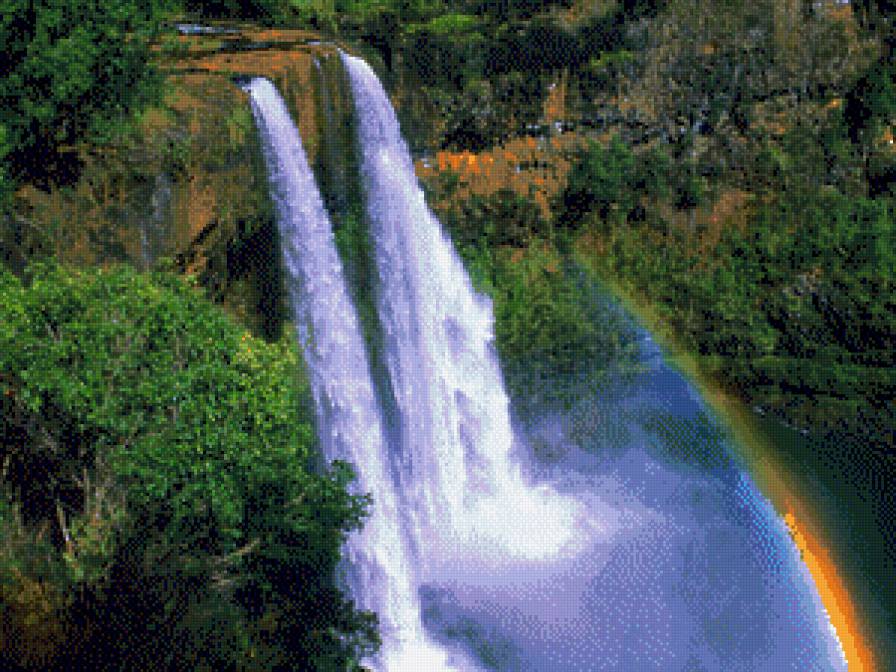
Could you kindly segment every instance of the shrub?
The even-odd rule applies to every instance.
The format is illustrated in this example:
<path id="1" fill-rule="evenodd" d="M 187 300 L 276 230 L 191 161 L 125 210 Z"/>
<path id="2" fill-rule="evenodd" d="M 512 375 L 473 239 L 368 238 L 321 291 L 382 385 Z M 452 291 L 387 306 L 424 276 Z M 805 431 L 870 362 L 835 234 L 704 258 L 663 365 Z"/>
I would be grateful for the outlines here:
<path id="1" fill-rule="evenodd" d="M 183 4 L 185 10 L 189 12 L 195 12 L 204 17 L 213 18 L 239 18 L 254 19 L 268 23 L 277 23 L 283 20 L 288 13 L 291 3 L 284 0 L 185 0 Z"/>
<path id="2" fill-rule="evenodd" d="M 618 136 L 614 137 L 606 148 L 599 144 L 592 142 L 589 147 L 581 156 L 569 175 L 567 185 L 561 196 L 560 218 L 571 225 L 577 224 L 592 210 L 596 211 L 605 219 L 614 208 L 626 215 L 634 204 L 632 189 L 635 181 L 635 158 L 630 150 Z"/>

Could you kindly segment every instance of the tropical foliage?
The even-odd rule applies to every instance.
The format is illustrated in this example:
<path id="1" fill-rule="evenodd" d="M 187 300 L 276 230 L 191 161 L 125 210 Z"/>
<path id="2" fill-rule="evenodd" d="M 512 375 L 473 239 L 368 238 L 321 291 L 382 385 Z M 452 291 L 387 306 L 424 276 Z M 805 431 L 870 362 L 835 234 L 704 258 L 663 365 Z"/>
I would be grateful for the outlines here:
<path id="1" fill-rule="evenodd" d="M 893 270 L 896 266 L 896 210 L 890 198 L 847 195 L 833 186 L 816 187 L 831 176 L 808 170 L 798 155 L 786 152 L 788 147 L 802 146 L 798 128 L 779 150 L 772 190 L 755 200 L 745 229 L 727 225 L 710 244 L 707 231 L 668 222 L 668 212 L 650 204 L 658 192 L 644 181 L 643 171 L 658 164 L 650 152 L 635 156 L 614 140 L 606 149 L 594 146 L 572 172 L 561 204 L 570 223 L 599 237 L 607 252 L 597 260 L 604 273 L 628 284 L 651 302 L 687 348 L 700 353 L 714 373 L 758 404 L 801 426 L 859 436 L 881 449 L 892 441 L 891 429 L 896 422 L 890 402 L 896 393 L 896 309 Z M 822 148 L 837 146 L 836 128 L 817 144 Z M 681 206 L 681 186 L 678 195 L 671 200 Z"/>
<path id="2" fill-rule="evenodd" d="M 293 339 L 270 343 L 249 336 L 175 275 L 142 275 L 122 267 L 109 271 L 71 271 L 51 265 L 32 266 L 24 283 L 4 270 L 0 279 L 0 366 L 3 384 L 0 429 L 3 475 L 0 514 L 0 657 L 3 669 L 343 669 L 376 645 L 375 616 L 358 612 L 336 587 L 335 572 L 345 534 L 361 523 L 368 500 L 347 493 L 352 470 L 341 463 L 319 472 L 312 428 L 307 416 L 308 394 Z"/>
<path id="3" fill-rule="evenodd" d="M 107 138 L 126 121 L 132 108 L 152 98 L 158 87 L 148 63 L 148 36 L 155 30 L 162 7 L 161 0 L 147 3 L 134 0 L 106 0 L 102 2 L 81 2 L 77 0 L 3 0 L 0 4 L 0 49 L 4 59 L 3 76 L 0 80 L 0 160 L 5 160 L 7 179 L 70 180 L 78 166 L 71 146 L 88 137 L 97 140 Z"/>
<path id="4" fill-rule="evenodd" d="M 607 310 L 599 300 L 597 288 L 572 266 L 560 251 L 566 242 L 539 215 L 535 204 L 508 190 L 501 190 L 487 198 L 475 196 L 464 202 L 461 209 L 445 213 L 442 218 L 477 288 L 489 295 L 493 302 L 496 343 L 508 387 L 521 412 L 537 409 L 545 404 L 567 405 L 574 402 L 586 387 L 598 385 L 610 364 L 634 363 L 635 331 L 616 310 Z"/>

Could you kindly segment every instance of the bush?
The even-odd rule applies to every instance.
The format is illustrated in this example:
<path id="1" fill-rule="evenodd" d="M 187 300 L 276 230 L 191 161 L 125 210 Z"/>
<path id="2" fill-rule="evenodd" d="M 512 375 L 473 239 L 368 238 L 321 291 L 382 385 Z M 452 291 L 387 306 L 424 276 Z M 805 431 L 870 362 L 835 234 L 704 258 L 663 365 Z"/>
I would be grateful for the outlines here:
<path id="1" fill-rule="evenodd" d="M 685 171 L 683 176 L 676 187 L 675 199 L 674 203 L 677 208 L 684 209 L 692 209 L 702 204 L 704 200 L 704 186 L 702 178 L 689 171 Z"/>
<path id="2" fill-rule="evenodd" d="M 459 33 L 466 33 L 481 27 L 481 21 L 475 16 L 455 13 L 451 13 L 438 16 L 431 19 L 427 23 L 416 25 L 411 25 L 406 28 L 407 34 L 414 34 L 420 32 L 429 32 L 435 35 L 443 36 L 454 37 Z"/>
<path id="3" fill-rule="evenodd" d="M 861 77 L 847 94 L 844 112 L 850 135 L 855 143 L 869 142 L 867 135 L 877 133 L 896 113 L 896 69 L 892 63 L 881 61 L 874 64 L 865 76 Z"/>
<path id="4" fill-rule="evenodd" d="M 497 144 L 507 136 L 507 129 L 501 117 L 501 101 L 497 101 L 488 80 L 474 80 L 466 83 L 465 90 L 457 96 L 447 110 L 442 142 L 442 147 L 458 150 L 481 151 Z"/>
<path id="5" fill-rule="evenodd" d="M 184 0 L 184 9 L 189 12 L 195 12 L 204 17 L 213 18 L 240 18 L 253 19 L 272 24 L 281 21 L 288 13 L 291 3 L 286 0 Z"/>
<path id="6" fill-rule="evenodd" d="M 557 6 L 562 7 L 568 7 L 572 5 L 571 0 L 475 0 L 467 5 L 478 14 L 486 15 L 498 21 L 506 21 L 512 19 L 526 19 Z"/>
<path id="7" fill-rule="evenodd" d="M 301 669 L 341 669 L 377 642 L 373 615 L 356 612 L 333 582 L 344 534 L 360 524 L 368 500 L 347 493 L 352 471 L 342 463 L 319 475 L 308 470 L 315 457 L 312 426 L 300 410 L 308 401 L 293 342 L 268 343 L 251 337 L 174 275 L 141 275 L 127 269 L 75 272 L 47 264 L 31 268 L 26 286 L 6 272 L 0 273 L 0 372 L 4 388 L 0 442 L 4 469 L 2 486 L 11 505 L 0 512 L 0 596 L 5 602 L 23 586 L 44 582 L 62 596 L 53 617 L 66 623 L 65 657 L 42 662 L 41 669 Z M 23 664 L 0 647 L 3 669 L 22 669 Z M 22 570 L 22 558 L 43 557 L 45 569 Z"/>
<path id="8" fill-rule="evenodd" d="M 702 180 L 687 173 L 672 170 L 672 161 L 662 149 L 653 148 L 635 154 L 618 136 L 614 136 L 606 147 L 595 142 L 582 152 L 570 173 L 566 186 L 555 203 L 558 221 L 568 228 L 575 229 L 593 212 L 601 218 L 604 229 L 616 223 L 653 221 L 657 218 L 649 217 L 645 204 L 648 199 L 665 199 L 674 191 L 675 203 L 682 205 L 701 202 L 702 196 Z"/>
<path id="9" fill-rule="evenodd" d="M 612 209 L 621 212 L 624 218 L 634 205 L 635 167 L 635 158 L 631 151 L 619 137 L 615 135 L 606 148 L 593 141 L 571 171 L 559 205 L 560 219 L 570 225 L 578 224 L 589 212 L 595 211 L 603 218 L 607 218 Z"/>

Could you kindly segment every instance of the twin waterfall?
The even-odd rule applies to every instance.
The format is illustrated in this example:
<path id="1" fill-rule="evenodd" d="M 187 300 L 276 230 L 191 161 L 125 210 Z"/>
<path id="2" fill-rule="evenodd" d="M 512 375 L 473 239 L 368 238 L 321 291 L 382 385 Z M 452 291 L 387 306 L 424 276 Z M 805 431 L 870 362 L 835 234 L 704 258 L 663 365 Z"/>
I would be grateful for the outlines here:
<path id="1" fill-rule="evenodd" d="M 594 451 L 569 447 L 561 469 L 548 471 L 514 433 L 496 352 L 491 301 L 475 292 L 458 256 L 425 202 L 395 114 L 378 79 L 364 61 L 341 54 L 354 102 L 359 185 L 366 211 L 368 287 L 349 287 L 329 216 L 287 106 L 269 80 L 254 79 L 246 85 L 262 143 L 279 229 L 288 287 L 315 403 L 319 440 L 326 459 L 349 461 L 357 470 L 356 492 L 372 495 L 372 509 L 362 528 L 348 536 L 343 578 L 358 607 L 377 613 L 383 644 L 376 656 L 363 663 L 378 672 L 466 672 L 483 669 L 577 672 L 584 670 L 688 670 L 842 672 L 848 665 L 812 579 L 784 524 L 727 453 L 727 444 L 707 436 L 700 399 L 656 352 L 641 359 L 645 370 L 616 395 L 600 393 L 599 424 Z M 545 435 L 563 448 L 567 429 L 554 430 L 549 408 L 543 417 Z M 668 439 L 657 428 L 665 417 L 676 423 Z M 354 300 L 363 301 L 363 328 Z"/>
<path id="2" fill-rule="evenodd" d="M 255 78 L 246 86 L 262 140 L 280 230 L 288 285 L 315 402 L 320 443 L 327 458 L 350 461 L 358 471 L 357 489 L 373 496 L 371 515 L 347 543 L 349 584 L 358 606 L 378 613 L 384 647 L 370 666 L 387 671 L 469 669 L 474 665 L 428 640 L 422 624 L 418 587 L 451 568 L 493 566 L 512 560 L 534 561 L 569 552 L 584 532 L 580 508 L 543 488 L 529 487 L 512 459 L 514 441 L 506 396 L 493 343 L 493 319 L 489 300 L 475 293 L 461 263 L 426 205 L 394 112 L 375 74 L 362 60 L 342 54 L 356 106 L 363 186 L 379 284 L 375 291 L 386 366 L 395 398 L 397 439 L 388 442 L 358 319 L 345 279 L 330 220 L 305 155 L 297 128 L 275 87 L 266 79 Z"/>
<path id="3" fill-rule="evenodd" d="M 424 640 L 405 540 L 397 524 L 399 500 L 389 478 L 387 449 L 358 319 L 351 303 L 329 218 L 302 147 L 300 136 L 285 104 L 270 80 L 254 78 L 248 86 L 253 110 L 262 140 L 279 225 L 290 294 L 316 407 L 319 437 L 324 454 L 330 459 L 346 460 L 358 466 L 358 490 L 372 494 L 376 503 L 362 530 L 349 540 L 348 557 L 355 576 L 354 597 L 360 607 L 378 612 L 387 643 L 391 636 L 416 644 Z"/>

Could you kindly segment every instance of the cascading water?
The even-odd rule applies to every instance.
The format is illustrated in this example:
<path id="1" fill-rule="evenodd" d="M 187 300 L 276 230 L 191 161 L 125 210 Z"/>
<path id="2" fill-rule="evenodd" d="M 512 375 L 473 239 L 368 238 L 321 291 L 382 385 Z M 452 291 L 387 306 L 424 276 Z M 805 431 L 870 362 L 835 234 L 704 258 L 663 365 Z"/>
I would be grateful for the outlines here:
<path id="1" fill-rule="evenodd" d="M 474 291 L 461 262 L 425 202 L 396 115 L 377 77 L 364 61 L 342 53 L 355 104 L 363 185 L 379 283 L 376 297 L 386 362 L 398 416 L 400 497 L 413 516 L 408 532 L 430 627 L 449 639 L 466 638 L 472 649 L 481 650 L 483 640 L 503 642 L 503 661 L 490 654 L 493 670 L 842 670 L 842 660 L 817 596 L 807 584 L 805 568 L 793 562 L 794 548 L 773 512 L 749 503 L 759 499 L 747 477 L 729 461 L 720 470 L 692 473 L 650 455 L 651 435 L 641 430 L 623 451 L 581 459 L 605 471 L 570 471 L 551 486 L 528 483 L 514 457 L 515 439 L 495 348 L 490 300 Z M 707 564 L 705 573 L 692 571 L 697 562 Z M 658 391 L 677 389 L 664 379 Z"/>
<path id="2" fill-rule="evenodd" d="M 170 180 L 165 173 L 161 173 L 156 176 L 154 186 L 150 196 L 151 212 L 140 219 L 141 256 L 144 268 L 151 268 L 161 246 L 162 228 L 161 224 L 165 216 L 171 200 L 172 192 Z"/>
<path id="3" fill-rule="evenodd" d="M 349 586 L 358 605 L 378 613 L 385 646 L 371 666 L 384 672 L 493 669 L 565 672 L 608 670 L 843 671 L 846 665 L 787 531 L 742 472 L 724 456 L 699 467 L 687 464 L 671 444 L 658 445 L 649 420 L 635 421 L 634 401 L 646 402 L 654 412 L 672 399 L 676 420 L 693 427 L 700 404 L 656 354 L 636 396 L 604 399 L 603 422 L 613 417 L 631 426 L 627 443 L 574 454 L 553 486 L 528 484 L 513 454 L 515 441 L 494 345 L 490 301 L 475 293 L 461 263 L 427 207 L 391 105 L 375 75 L 363 61 L 342 54 L 354 97 L 370 234 L 379 281 L 375 289 L 384 364 L 394 402 L 397 445 L 388 448 L 358 320 L 347 289 L 330 224 L 295 127 L 282 100 L 268 80 L 255 79 L 247 86 L 262 139 L 280 228 L 289 288 L 315 401 L 321 446 L 328 458 L 348 460 L 358 467 L 358 490 L 373 494 L 371 517 L 348 541 Z M 428 633 L 452 647 L 468 646 L 478 663 L 429 643 Z"/>
<path id="4" fill-rule="evenodd" d="M 387 451 L 358 321 L 348 293 L 329 218 L 304 153 L 300 136 L 280 95 L 270 81 L 256 77 L 246 87 L 260 134 L 279 226 L 288 285 L 316 407 L 318 431 L 323 452 L 328 459 L 342 459 L 358 466 L 357 489 L 373 496 L 374 504 L 363 528 L 348 540 L 351 593 L 360 607 L 377 612 L 385 645 L 376 663 L 387 669 L 416 669 L 437 670 L 447 666 L 444 653 L 426 642 L 421 622 L 414 578 L 401 532 L 395 490 L 387 469 Z"/>
<path id="5" fill-rule="evenodd" d="M 414 537 L 427 573 L 438 573 L 438 566 L 472 562 L 478 572 L 484 564 L 506 566 L 508 559 L 532 561 L 570 554 L 574 546 L 590 536 L 581 528 L 585 520 L 579 507 L 547 489 L 528 486 L 512 457 L 514 441 L 506 395 L 494 346 L 493 321 L 490 299 L 475 292 L 461 262 L 425 201 L 393 108 L 376 75 L 363 60 L 341 54 L 350 79 L 355 106 L 361 152 L 361 170 L 379 279 L 378 310 L 386 344 L 386 359 L 400 416 L 402 460 L 402 494 L 416 515 Z"/>

